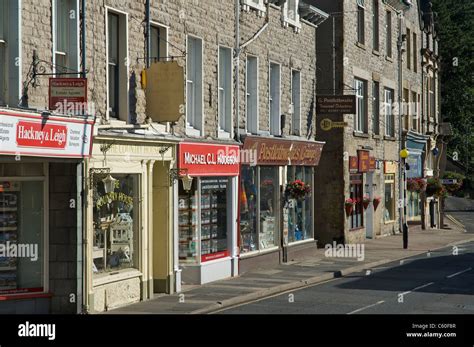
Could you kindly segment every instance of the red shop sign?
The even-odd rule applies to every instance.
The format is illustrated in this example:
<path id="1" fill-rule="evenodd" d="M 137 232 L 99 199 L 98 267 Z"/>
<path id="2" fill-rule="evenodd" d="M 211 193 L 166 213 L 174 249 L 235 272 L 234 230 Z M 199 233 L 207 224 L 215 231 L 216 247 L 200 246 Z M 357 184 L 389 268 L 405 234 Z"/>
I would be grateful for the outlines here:
<path id="1" fill-rule="evenodd" d="M 369 171 L 372 172 L 374 172 L 376 169 L 376 158 L 374 157 L 370 157 L 369 167 Z"/>
<path id="2" fill-rule="evenodd" d="M 239 176 L 240 160 L 240 147 L 236 145 L 225 145 L 198 143 L 181 143 L 179 146 L 179 169 L 188 169 L 188 174 L 194 176 Z"/>
<path id="3" fill-rule="evenodd" d="M 349 159 L 349 169 L 350 173 L 357 173 L 358 171 L 358 158 L 354 156 L 350 156 Z"/>
<path id="4" fill-rule="evenodd" d="M 20 121 L 17 124 L 16 140 L 17 146 L 25 147 L 59 149 L 64 149 L 66 146 L 68 134 L 68 129 L 66 125 L 52 124 L 43 124 L 38 122 Z"/>
<path id="5" fill-rule="evenodd" d="M 83 109 L 87 101 L 87 79 L 79 78 L 50 78 L 49 83 L 49 110 L 57 110 L 58 108 L 62 108 L 61 114 L 62 113 L 66 114 L 68 109 Z"/>

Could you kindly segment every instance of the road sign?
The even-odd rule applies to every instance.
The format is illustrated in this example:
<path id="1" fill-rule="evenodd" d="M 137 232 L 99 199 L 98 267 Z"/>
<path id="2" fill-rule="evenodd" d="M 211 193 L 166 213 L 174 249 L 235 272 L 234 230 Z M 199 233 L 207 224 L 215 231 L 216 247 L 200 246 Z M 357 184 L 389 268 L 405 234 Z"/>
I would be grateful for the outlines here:
<path id="1" fill-rule="evenodd" d="M 453 185 L 458 184 L 458 183 L 457 179 L 442 179 L 442 184 L 447 185 Z"/>

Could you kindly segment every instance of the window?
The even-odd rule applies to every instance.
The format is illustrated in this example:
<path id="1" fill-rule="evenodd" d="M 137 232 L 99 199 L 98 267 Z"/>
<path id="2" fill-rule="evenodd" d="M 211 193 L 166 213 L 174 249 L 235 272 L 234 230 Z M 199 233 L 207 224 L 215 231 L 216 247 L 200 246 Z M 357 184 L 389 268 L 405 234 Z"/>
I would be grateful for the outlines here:
<path id="1" fill-rule="evenodd" d="M 367 97 L 366 99 L 367 91 L 367 85 L 366 81 L 355 79 L 356 99 L 357 97 L 356 104 L 356 110 L 355 123 L 354 127 L 356 132 L 368 133 L 367 120 Z"/>
<path id="2" fill-rule="evenodd" d="M 350 180 L 350 198 L 356 201 L 356 204 L 351 214 L 350 219 L 350 229 L 356 229 L 364 227 L 364 221 L 363 192 L 363 175 L 351 175 Z"/>
<path id="3" fill-rule="evenodd" d="M 151 38 L 150 53 L 150 57 L 151 63 L 156 62 L 160 60 L 167 60 L 168 53 L 167 42 L 167 28 L 162 26 L 152 24 L 150 34 Z"/>
<path id="4" fill-rule="evenodd" d="M 411 52 L 412 48 L 411 37 L 411 33 L 410 29 L 407 28 L 406 31 L 406 50 L 407 48 L 406 55 L 406 59 L 407 69 L 411 69 L 412 56 Z"/>
<path id="5" fill-rule="evenodd" d="M 219 68 L 218 73 L 219 77 L 218 96 L 219 129 L 219 130 L 230 134 L 232 131 L 232 50 L 228 48 L 219 47 Z"/>
<path id="6" fill-rule="evenodd" d="M 93 253 L 93 269 L 94 275 L 113 272 L 121 269 L 139 268 L 139 233 L 140 227 L 139 212 L 139 175 L 119 174 L 114 174 L 109 177 L 103 178 L 99 176 L 94 180 L 93 191 L 94 200 L 93 209 L 93 228 L 94 232 Z"/>
<path id="7" fill-rule="evenodd" d="M 281 89 L 280 82 L 281 84 L 280 73 L 280 64 L 270 63 L 270 76 L 269 80 L 270 84 L 269 89 L 269 101 L 270 109 L 269 107 L 270 119 L 270 128 L 271 134 L 277 136 L 281 135 L 281 115 L 280 111 L 281 107 Z"/>
<path id="8" fill-rule="evenodd" d="M 409 130 L 410 128 L 410 105 L 409 94 L 409 90 L 404 88 L 403 91 L 403 111 L 404 123 L 403 121 L 404 130 Z"/>
<path id="9" fill-rule="evenodd" d="M 434 118 L 436 115 L 436 102 L 435 97 L 436 93 L 435 82 L 435 78 L 431 77 L 429 77 L 429 114 L 430 118 Z M 430 119 L 430 121 L 434 121 L 432 120 Z"/>
<path id="10" fill-rule="evenodd" d="M 311 195 L 307 195 L 304 199 L 291 201 L 288 205 L 289 209 L 288 218 L 288 239 L 289 243 L 312 239 L 313 237 L 313 198 Z M 313 170 L 311 167 L 291 166 L 287 166 L 287 175 L 288 183 L 293 182 L 296 180 L 300 180 L 311 187 L 313 187 Z"/>
<path id="11" fill-rule="evenodd" d="M 288 23 L 298 28 L 300 27 L 299 5 L 299 0 L 287 0 L 285 3 L 283 8 L 284 22 Z"/>
<path id="12" fill-rule="evenodd" d="M 387 57 L 392 58 L 392 15 L 391 11 L 387 11 L 386 14 L 386 53 Z"/>
<path id="13" fill-rule="evenodd" d="M 244 10 L 248 10 L 247 11 L 251 8 L 252 8 L 258 11 L 263 15 L 264 12 L 266 12 L 266 8 L 264 0 L 241 0 L 241 4 L 243 5 Z"/>
<path id="14" fill-rule="evenodd" d="M 374 135 L 380 135 L 380 86 L 379 82 L 374 81 L 373 84 L 372 94 L 373 96 L 372 100 L 373 100 L 372 104 L 373 120 L 373 131 Z"/>
<path id="15" fill-rule="evenodd" d="M 10 1 L 0 1 L 0 105 L 8 104 L 14 106 L 18 105 L 21 93 L 21 71 L 22 67 L 21 60 L 22 53 L 20 48 L 21 44 L 19 37 L 21 22 L 19 19 L 20 13 L 20 1 L 8 0 Z"/>
<path id="16" fill-rule="evenodd" d="M 389 137 L 395 137 L 395 122 L 393 110 L 394 91 L 391 89 L 386 88 L 384 91 L 384 104 L 385 122 L 386 126 L 385 127 L 385 135 Z"/>
<path id="17" fill-rule="evenodd" d="M 418 70 L 418 54 L 417 49 L 418 51 L 417 37 L 416 33 L 413 33 L 413 71 L 416 73 Z"/>
<path id="18" fill-rule="evenodd" d="M 292 91 L 291 95 L 292 99 L 292 134 L 297 136 L 301 136 L 301 72 L 296 70 L 292 70 L 292 85 L 291 83 Z"/>
<path id="19" fill-rule="evenodd" d="M 258 202 L 258 193 L 257 170 L 257 166 L 242 166 L 241 175 L 240 213 L 240 249 L 242 253 L 256 251 L 259 249 L 258 242 L 258 210 L 257 206 Z"/>
<path id="20" fill-rule="evenodd" d="M 377 51 L 379 51 L 380 47 L 379 46 L 380 43 L 379 38 L 379 0 L 373 0 L 373 49 Z"/>
<path id="21" fill-rule="evenodd" d="M 198 131 L 202 130 L 203 87 L 202 75 L 203 77 L 202 68 L 202 41 L 201 39 L 188 36 L 187 43 L 187 61 L 186 104 L 186 110 L 187 114 L 186 119 L 187 123 L 187 127 L 196 129 Z"/>
<path id="22" fill-rule="evenodd" d="M 279 206 L 278 193 L 280 184 L 279 183 L 279 167 L 270 167 L 260 166 L 260 193 L 259 197 L 260 201 L 259 205 L 260 209 L 259 217 L 260 221 L 259 240 L 259 245 L 261 250 L 271 248 L 279 245 L 277 218 L 279 211 Z"/>
<path id="23" fill-rule="evenodd" d="M 127 14 L 119 13 L 108 9 L 107 14 L 107 24 L 108 30 L 107 43 L 108 47 L 107 51 L 108 59 L 108 101 L 109 117 L 124 120 L 128 120 L 128 88 L 129 84 L 128 79 L 128 43 Z"/>
<path id="24" fill-rule="evenodd" d="M 258 57 L 247 56 L 246 73 L 246 123 L 247 131 L 253 134 L 258 134 Z"/>
<path id="25" fill-rule="evenodd" d="M 421 219 L 421 212 L 422 206 L 420 194 L 419 192 L 413 192 L 409 191 L 407 192 L 408 198 L 407 196 L 408 214 L 408 219 L 411 221 L 416 221 Z"/>
<path id="26" fill-rule="evenodd" d="M 364 5 L 363 7 L 364 1 L 362 0 L 358 0 L 357 3 L 357 41 L 361 44 L 365 44 L 365 10 Z"/>
<path id="27" fill-rule="evenodd" d="M 53 40 L 54 53 L 53 62 L 55 65 L 55 72 L 59 73 L 77 71 L 79 70 L 79 32 L 78 27 L 79 23 L 78 8 L 78 0 L 55 0 L 53 10 L 53 22 L 55 26 Z"/>
<path id="28" fill-rule="evenodd" d="M 385 201 L 384 218 L 384 222 L 391 222 L 395 221 L 395 175 L 391 174 L 385 176 Z"/>
<path id="29" fill-rule="evenodd" d="M 411 105 L 412 105 L 411 109 L 412 119 L 412 129 L 416 131 L 419 131 L 419 120 L 418 101 L 418 96 L 416 92 L 412 92 L 412 100 Z"/>

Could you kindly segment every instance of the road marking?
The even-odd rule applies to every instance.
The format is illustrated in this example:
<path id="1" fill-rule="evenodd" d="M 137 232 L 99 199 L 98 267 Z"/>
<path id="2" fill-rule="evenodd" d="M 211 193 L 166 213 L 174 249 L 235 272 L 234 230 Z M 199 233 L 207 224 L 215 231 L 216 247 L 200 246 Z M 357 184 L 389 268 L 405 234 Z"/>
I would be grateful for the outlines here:
<path id="1" fill-rule="evenodd" d="M 448 279 L 450 279 L 459 275 L 463 274 L 472 270 L 472 268 L 468 268 L 468 269 L 461 271 L 451 275 L 447 276 Z"/>
<path id="2" fill-rule="evenodd" d="M 356 310 L 346 314 L 348 315 L 352 315 L 352 314 L 360 312 L 369 308 L 377 306 L 382 304 L 386 302 L 384 301 L 380 301 L 376 303 L 362 308 Z"/>
<path id="3" fill-rule="evenodd" d="M 404 296 L 411 293 L 421 289 L 425 288 L 434 284 L 434 282 L 431 282 L 426 284 L 413 289 L 410 291 L 405 292 L 400 295 L 403 295 Z"/>

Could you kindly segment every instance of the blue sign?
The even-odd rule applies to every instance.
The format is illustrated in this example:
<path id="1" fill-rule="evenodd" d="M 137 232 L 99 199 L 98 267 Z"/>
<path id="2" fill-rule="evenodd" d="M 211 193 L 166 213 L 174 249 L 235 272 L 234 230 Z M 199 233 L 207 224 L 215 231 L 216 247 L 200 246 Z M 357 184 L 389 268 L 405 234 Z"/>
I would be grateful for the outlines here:
<path id="1" fill-rule="evenodd" d="M 410 169 L 407 172 L 407 178 L 419 178 L 423 176 L 422 169 L 423 165 L 422 164 L 422 158 L 421 154 L 412 154 L 406 159 L 406 163 L 409 165 Z"/>

